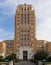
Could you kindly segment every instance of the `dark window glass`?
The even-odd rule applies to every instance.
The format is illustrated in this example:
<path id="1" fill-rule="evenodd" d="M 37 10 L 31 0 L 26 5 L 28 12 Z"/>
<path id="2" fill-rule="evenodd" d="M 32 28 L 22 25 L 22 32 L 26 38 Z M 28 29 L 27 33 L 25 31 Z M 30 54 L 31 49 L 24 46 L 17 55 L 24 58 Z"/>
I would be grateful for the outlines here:
<path id="1" fill-rule="evenodd" d="M 22 10 L 23 12 L 23 7 Z"/>
<path id="2" fill-rule="evenodd" d="M 25 6 L 24 11 L 26 11 L 26 7 Z"/>
<path id="3" fill-rule="evenodd" d="M 29 11 L 29 7 L 27 10 Z"/>

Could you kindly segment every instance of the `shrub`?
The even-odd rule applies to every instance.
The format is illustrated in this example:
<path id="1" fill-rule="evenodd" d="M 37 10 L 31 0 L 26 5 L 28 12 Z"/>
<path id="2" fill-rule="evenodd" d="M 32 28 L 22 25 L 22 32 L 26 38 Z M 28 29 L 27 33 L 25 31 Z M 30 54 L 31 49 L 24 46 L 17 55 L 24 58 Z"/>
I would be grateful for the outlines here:
<path id="1" fill-rule="evenodd" d="M 4 60 L 5 62 L 9 62 L 11 60 L 10 55 L 8 56 L 6 56 Z"/>
<path id="2" fill-rule="evenodd" d="M 47 60 L 49 62 L 51 62 L 51 56 L 49 56 Z"/>
<path id="3" fill-rule="evenodd" d="M 0 62 L 4 61 L 3 60 L 3 56 L 0 56 Z"/>
<path id="4" fill-rule="evenodd" d="M 48 54 L 46 51 L 38 51 L 34 56 L 35 61 L 36 60 L 38 60 L 42 61 L 42 60 L 47 58 Z"/>
<path id="5" fill-rule="evenodd" d="M 15 60 L 16 58 L 16 54 L 12 53 L 11 55 L 7 56 L 6 57 L 4 60 L 7 61 Z"/>

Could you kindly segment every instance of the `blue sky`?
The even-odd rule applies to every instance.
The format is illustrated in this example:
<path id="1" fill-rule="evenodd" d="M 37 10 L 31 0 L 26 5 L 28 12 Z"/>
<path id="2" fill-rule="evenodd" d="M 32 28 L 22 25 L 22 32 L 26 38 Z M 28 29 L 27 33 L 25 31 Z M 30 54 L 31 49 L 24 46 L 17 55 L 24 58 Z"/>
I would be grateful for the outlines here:
<path id="1" fill-rule="evenodd" d="M 31 4 L 35 10 L 36 20 L 36 38 L 42 40 L 46 40 L 51 41 L 51 0 L 26 0 L 27 5 L 28 4 Z M 25 2 L 25 0 L 0 0 L 0 41 L 3 40 L 15 39 L 14 38 L 14 27 L 15 17 L 16 9 L 19 4 L 24 4 Z"/>

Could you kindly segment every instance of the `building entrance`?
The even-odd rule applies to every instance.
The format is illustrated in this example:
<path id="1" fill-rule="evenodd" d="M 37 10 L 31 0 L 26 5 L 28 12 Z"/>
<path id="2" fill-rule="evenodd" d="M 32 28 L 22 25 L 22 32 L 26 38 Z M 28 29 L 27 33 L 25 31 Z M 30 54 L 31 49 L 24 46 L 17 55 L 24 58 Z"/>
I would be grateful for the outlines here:
<path id="1" fill-rule="evenodd" d="M 28 55 L 28 51 L 23 51 L 23 60 L 27 60 Z"/>

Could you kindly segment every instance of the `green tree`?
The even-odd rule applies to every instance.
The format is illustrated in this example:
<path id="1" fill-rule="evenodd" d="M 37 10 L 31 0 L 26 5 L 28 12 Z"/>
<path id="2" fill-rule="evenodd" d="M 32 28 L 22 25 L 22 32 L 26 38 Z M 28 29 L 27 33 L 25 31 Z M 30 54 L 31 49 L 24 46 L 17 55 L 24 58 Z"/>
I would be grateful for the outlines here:
<path id="1" fill-rule="evenodd" d="M 7 58 L 3 59 L 7 62 L 8 62 L 12 60 L 14 61 L 12 62 L 14 62 L 16 58 L 16 54 L 12 53 L 11 55 L 5 57 Z"/>
<path id="2" fill-rule="evenodd" d="M 51 62 L 51 56 L 49 56 L 47 60 L 49 62 Z"/>
<path id="3" fill-rule="evenodd" d="M 16 54 L 12 53 L 10 56 L 11 60 L 17 59 L 16 58 Z"/>
<path id="4" fill-rule="evenodd" d="M 15 64 L 16 54 L 12 53 L 10 56 L 11 60 L 13 60 L 13 65 Z"/>
<path id="5" fill-rule="evenodd" d="M 39 51 L 34 55 L 34 59 L 37 60 L 41 60 L 42 62 L 43 59 L 47 59 L 48 55 L 48 52 L 47 52 L 43 50 L 44 51 Z"/>
<path id="6" fill-rule="evenodd" d="M 0 56 L 0 61 L 3 61 L 3 56 Z"/>
<path id="7" fill-rule="evenodd" d="M 12 61 L 11 60 L 10 55 L 8 56 L 6 56 L 4 60 L 6 62 Z"/>

